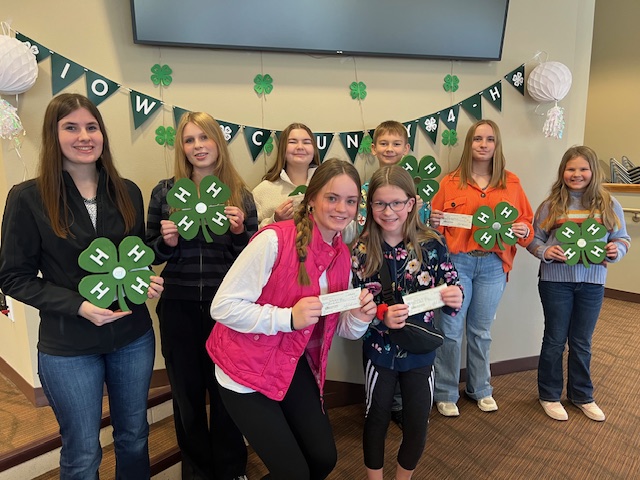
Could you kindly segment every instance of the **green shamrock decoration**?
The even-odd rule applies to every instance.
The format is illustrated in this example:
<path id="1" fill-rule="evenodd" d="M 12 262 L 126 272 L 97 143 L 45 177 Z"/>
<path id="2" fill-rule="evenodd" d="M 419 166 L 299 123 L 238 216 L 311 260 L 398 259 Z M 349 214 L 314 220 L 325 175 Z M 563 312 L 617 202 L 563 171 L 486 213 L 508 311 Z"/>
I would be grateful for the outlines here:
<path id="1" fill-rule="evenodd" d="M 268 74 L 263 75 L 258 73 L 254 78 L 254 88 L 255 92 L 259 95 L 264 94 L 265 96 L 271 93 L 273 89 L 273 81 L 272 77 Z"/>
<path id="2" fill-rule="evenodd" d="M 371 149 L 372 141 L 373 143 L 372 137 L 368 134 L 363 137 L 363 138 L 358 149 L 358 153 L 365 154 L 370 154 L 372 153 Z"/>
<path id="3" fill-rule="evenodd" d="M 146 301 L 148 289 L 151 282 L 150 277 L 155 273 L 147 267 L 155 260 L 155 253 L 139 237 L 131 236 L 124 238 L 117 249 L 110 239 L 103 237 L 95 239 L 86 250 L 82 252 L 78 258 L 78 263 L 81 268 L 93 274 L 85 277 L 79 283 L 78 290 L 81 295 L 94 305 L 103 308 L 109 307 L 117 298 L 120 310 L 125 311 L 131 311 L 124 298 L 135 304 L 141 304 Z"/>
<path id="4" fill-rule="evenodd" d="M 575 265 L 582 259 L 583 264 L 589 269 L 589 262 L 596 264 L 600 263 L 606 258 L 606 242 L 601 239 L 607 234 L 606 227 L 591 218 L 583 222 L 580 226 L 574 222 L 570 221 L 565 222 L 555 233 L 556 238 L 561 242 L 561 246 L 567 259 L 566 260 L 566 265 Z"/>
<path id="5" fill-rule="evenodd" d="M 208 232 L 209 228 L 214 234 L 223 235 L 229 228 L 229 221 L 224 213 L 225 203 L 230 198 L 230 189 L 215 176 L 210 175 L 205 177 L 201 181 L 198 196 L 198 189 L 193 181 L 187 178 L 183 178 L 177 181 L 167 194 L 167 202 L 170 207 L 179 210 L 170 215 L 169 219 L 175 223 L 181 236 L 188 240 L 195 238 L 201 228 L 206 241 L 210 243 L 214 241 Z"/>
<path id="6" fill-rule="evenodd" d="M 264 145 L 263 148 L 264 152 L 268 155 L 270 155 L 274 148 L 274 146 L 273 137 L 269 137 L 267 141 Z"/>
<path id="7" fill-rule="evenodd" d="M 518 210 L 507 202 L 501 202 L 496 205 L 494 212 L 487 206 L 482 206 L 474 213 L 472 221 L 473 225 L 480 228 L 473 235 L 475 241 L 482 247 L 487 250 L 492 249 L 497 242 L 500 249 L 505 250 L 503 243 L 514 246 L 517 242 L 517 238 L 511 229 L 513 222 L 518 218 Z"/>
<path id="8" fill-rule="evenodd" d="M 167 65 L 163 65 L 155 64 L 151 69 L 152 75 L 150 77 L 154 85 L 161 85 L 168 86 L 172 83 L 172 79 L 171 75 L 173 70 Z"/>
<path id="9" fill-rule="evenodd" d="M 291 192 L 288 196 L 294 196 L 302 194 L 302 195 L 306 193 L 307 187 L 306 185 L 300 185 Z"/>
<path id="10" fill-rule="evenodd" d="M 459 79 L 456 75 L 452 75 L 448 74 L 444 77 L 444 82 L 443 87 L 445 91 L 450 92 L 454 92 L 458 90 L 459 86 Z"/>
<path id="11" fill-rule="evenodd" d="M 418 163 L 415 156 L 411 155 L 407 155 L 400 161 L 399 165 L 410 173 L 417 187 L 417 192 L 425 203 L 430 201 L 437 192 L 439 188 L 439 184 L 435 179 L 441 172 L 441 168 L 438 164 L 433 156 L 423 156 Z"/>
<path id="12" fill-rule="evenodd" d="M 442 141 L 443 145 L 445 145 L 454 146 L 457 142 L 457 134 L 456 130 L 451 129 L 453 130 L 444 130 L 442 133 Z"/>
<path id="13" fill-rule="evenodd" d="M 366 84 L 363 82 L 355 82 L 355 81 L 350 84 L 350 90 L 351 90 L 350 94 L 352 99 L 364 100 L 367 95 L 366 88 Z"/>
<path id="14" fill-rule="evenodd" d="M 160 145 L 165 145 L 174 146 L 176 132 L 174 128 L 170 126 L 166 127 L 160 125 L 155 131 L 156 136 L 155 141 Z"/>

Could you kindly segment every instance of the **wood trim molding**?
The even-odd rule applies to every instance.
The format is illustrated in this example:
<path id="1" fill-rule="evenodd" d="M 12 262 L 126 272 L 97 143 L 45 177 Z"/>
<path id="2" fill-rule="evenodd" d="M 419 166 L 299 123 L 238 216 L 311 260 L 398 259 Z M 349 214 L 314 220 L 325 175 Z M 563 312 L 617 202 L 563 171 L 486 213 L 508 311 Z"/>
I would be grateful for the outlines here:
<path id="1" fill-rule="evenodd" d="M 605 183 L 604 186 L 607 190 L 611 192 L 632 193 L 636 193 L 640 194 L 640 185 L 636 184 L 629 184 L 609 183 Z"/>
<path id="2" fill-rule="evenodd" d="M 640 303 L 640 294 L 632 292 L 623 291 L 607 288 L 605 286 L 605 290 L 604 297 L 617 300 L 621 300 L 634 303 Z"/>

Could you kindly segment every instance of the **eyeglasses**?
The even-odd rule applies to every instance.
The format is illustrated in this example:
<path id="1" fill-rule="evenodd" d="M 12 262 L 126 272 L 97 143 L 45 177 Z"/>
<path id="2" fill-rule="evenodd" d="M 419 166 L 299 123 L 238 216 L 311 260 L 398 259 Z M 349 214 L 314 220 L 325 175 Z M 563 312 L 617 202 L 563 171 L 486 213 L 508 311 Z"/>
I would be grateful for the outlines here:
<path id="1" fill-rule="evenodd" d="M 405 208 L 407 204 L 412 198 L 409 198 L 403 201 L 393 201 L 388 203 L 386 202 L 376 201 L 371 203 L 372 210 L 376 212 L 384 212 L 388 206 L 391 210 L 395 212 L 399 212 Z"/>

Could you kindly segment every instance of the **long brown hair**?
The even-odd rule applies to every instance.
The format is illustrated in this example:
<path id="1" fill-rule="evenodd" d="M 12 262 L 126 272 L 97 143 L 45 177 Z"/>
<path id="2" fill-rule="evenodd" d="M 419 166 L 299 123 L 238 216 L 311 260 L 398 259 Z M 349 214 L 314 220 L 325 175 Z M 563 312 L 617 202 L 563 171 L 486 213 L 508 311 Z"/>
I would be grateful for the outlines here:
<path id="1" fill-rule="evenodd" d="M 186 112 L 182 117 L 176 132 L 174 175 L 176 181 L 182 178 L 191 178 L 193 171 L 193 166 L 187 159 L 183 146 L 183 133 L 187 123 L 192 123 L 198 127 L 211 139 L 217 144 L 218 157 L 213 166 L 213 173 L 216 177 L 230 188 L 231 194 L 228 204 L 238 207 L 247 215 L 244 206 L 244 199 L 249 193 L 244 182 L 233 165 L 228 148 L 219 124 L 211 115 L 205 112 Z"/>
<path id="2" fill-rule="evenodd" d="M 298 274 L 298 284 L 305 286 L 310 285 L 310 280 L 305 266 L 305 262 L 307 257 L 307 248 L 312 236 L 313 224 L 309 216 L 309 201 L 315 200 L 317 196 L 324 186 L 332 179 L 337 176 L 345 174 L 351 178 L 357 187 L 358 197 L 360 196 L 360 177 L 354 166 L 349 162 L 335 158 L 331 158 L 322 163 L 315 172 L 307 188 L 304 198 L 294 213 L 294 221 L 296 225 L 296 249 L 300 263 Z"/>
<path id="3" fill-rule="evenodd" d="M 292 123 L 283 130 L 278 141 L 278 149 L 276 159 L 274 163 L 264 176 L 263 179 L 272 182 L 276 181 L 280 176 L 281 172 L 286 166 L 286 152 L 289 136 L 292 130 L 297 129 L 305 130 L 309 135 L 313 143 L 314 153 L 312 160 L 309 166 L 313 165 L 318 166 L 320 165 L 319 152 L 316 139 L 309 127 L 301 123 Z"/>
<path id="4" fill-rule="evenodd" d="M 379 225 L 375 222 L 372 211 L 372 202 L 376 192 L 380 188 L 386 186 L 394 186 L 399 188 L 410 198 L 415 198 L 416 189 L 415 184 L 410 174 L 399 165 L 383 166 L 373 174 L 369 183 L 366 208 L 367 212 L 366 220 L 361 237 L 360 237 L 366 248 L 367 255 L 364 270 L 364 277 L 370 277 L 380 270 L 383 260 L 381 247 L 383 239 L 382 231 Z M 416 253 L 418 261 L 422 264 L 423 260 L 420 244 L 432 240 L 443 242 L 439 233 L 421 223 L 418 219 L 418 208 L 414 205 L 403 226 L 403 239 L 406 247 L 412 245 Z"/>
<path id="5" fill-rule="evenodd" d="M 478 121 L 471 126 L 467 132 L 460 162 L 453 174 L 459 176 L 459 185 L 461 189 L 466 188 L 468 182 L 476 183 L 472 177 L 472 173 L 473 153 L 472 148 L 473 140 L 477 127 L 484 125 L 490 126 L 493 130 L 495 141 L 495 148 L 492 163 L 492 175 L 488 185 L 494 188 L 506 188 L 506 161 L 503 154 L 501 134 L 498 125 L 491 120 L 485 119 Z"/>
<path id="6" fill-rule="evenodd" d="M 594 218 L 597 213 L 601 214 L 602 222 L 609 231 L 619 228 L 621 223 L 613 209 L 611 196 L 603 185 L 603 173 L 600 167 L 596 152 L 588 146 L 573 146 L 566 151 L 558 168 L 558 177 L 552 187 L 549 195 L 543 202 L 541 206 L 548 202 L 549 212 L 546 218 L 542 221 L 540 226 L 546 231 L 550 231 L 559 219 L 567 214 L 571 191 L 567 186 L 564 180 L 564 173 L 568 162 L 578 157 L 584 158 L 588 163 L 592 173 L 592 178 L 582 195 L 581 201 L 584 208 L 590 211 L 589 217 Z M 536 216 L 540 214 L 540 206 L 537 211 Z"/>
<path id="7" fill-rule="evenodd" d="M 65 93 L 52 98 L 46 110 L 43 123 L 41 145 L 36 183 L 47 215 L 54 233 L 57 237 L 66 238 L 71 234 L 70 227 L 73 222 L 72 213 L 68 206 L 68 201 L 63 179 L 63 156 L 59 141 L 58 124 L 60 120 L 78 109 L 84 108 L 96 119 L 103 137 L 103 146 L 102 153 L 96 165 L 105 171 L 107 183 L 107 194 L 124 219 L 125 232 L 129 232 L 134 226 L 136 218 L 136 213 L 124 181 L 117 171 L 113 162 L 108 135 L 100 112 L 88 98 L 82 95 L 71 93 Z"/>

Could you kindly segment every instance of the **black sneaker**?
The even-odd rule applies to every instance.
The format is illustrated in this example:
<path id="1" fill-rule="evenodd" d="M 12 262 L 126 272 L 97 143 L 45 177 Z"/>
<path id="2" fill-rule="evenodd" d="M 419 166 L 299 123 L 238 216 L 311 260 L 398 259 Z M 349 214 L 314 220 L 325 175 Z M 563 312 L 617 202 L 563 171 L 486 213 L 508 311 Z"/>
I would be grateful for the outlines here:
<path id="1" fill-rule="evenodd" d="M 402 410 L 392 410 L 391 413 L 391 418 L 393 422 L 397 424 L 400 429 L 402 429 L 402 425 L 403 419 Z"/>

